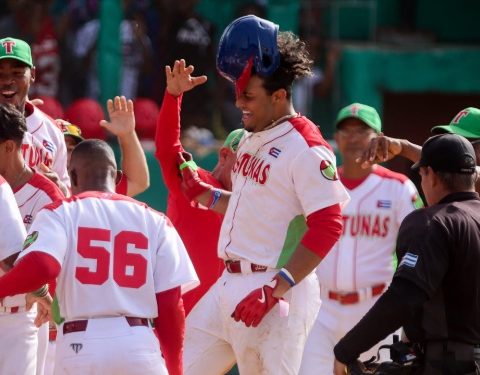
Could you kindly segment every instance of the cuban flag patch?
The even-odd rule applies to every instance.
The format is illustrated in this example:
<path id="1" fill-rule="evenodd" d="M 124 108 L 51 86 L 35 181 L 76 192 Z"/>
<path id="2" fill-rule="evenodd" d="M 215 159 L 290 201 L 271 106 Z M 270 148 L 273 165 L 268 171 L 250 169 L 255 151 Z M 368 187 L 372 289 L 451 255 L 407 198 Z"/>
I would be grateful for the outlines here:
<path id="1" fill-rule="evenodd" d="M 42 140 L 44 141 L 42 142 L 44 147 L 49 151 L 53 153 L 54 152 L 54 148 L 52 143 L 46 140 Z"/>
<path id="2" fill-rule="evenodd" d="M 402 259 L 399 265 L 399 267 L 404 266 L 408 267 L 413 268 L 415 267 L 418 259 L 418 255 L 417 255 L 407 252 Z"/>
<path id="3" fill-rule="evenodd" d="M 279 154 L 280 156 L 281 150 L 275 147 L 272 147 L 269 151 L 269 155 L 274 156 L 272 157 L 278 158 Z"/>
<path id="4" fill-rule="evenodd" d="M 378 200 L 377 203 L 377 208 L 391 208 L 392 206 L 392 201 L 390 200 Z"/>

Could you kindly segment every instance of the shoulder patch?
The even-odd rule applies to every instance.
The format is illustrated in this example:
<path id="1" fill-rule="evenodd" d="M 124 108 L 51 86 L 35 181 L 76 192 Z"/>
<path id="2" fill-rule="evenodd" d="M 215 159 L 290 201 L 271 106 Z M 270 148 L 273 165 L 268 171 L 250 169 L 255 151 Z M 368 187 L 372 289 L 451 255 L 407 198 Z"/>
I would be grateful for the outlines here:
<path id="1" fill-rule="evenodd" d="M 320 164 L 320 170 L 322 174 L 326 179 L 331 180 L 333 181 L 338 180 L 338 176 L 337 172 L 335 168 L 331 162 L 327 160 L 322 160 Z"/>
<path id="2" fill-rule="evenodd" d="M 407 252 L 402 259 L 399 265 L 399 267 L 405 266 L 408 267 L 413 268 L 415 267 L 418 260 L 418 255 Z"/>

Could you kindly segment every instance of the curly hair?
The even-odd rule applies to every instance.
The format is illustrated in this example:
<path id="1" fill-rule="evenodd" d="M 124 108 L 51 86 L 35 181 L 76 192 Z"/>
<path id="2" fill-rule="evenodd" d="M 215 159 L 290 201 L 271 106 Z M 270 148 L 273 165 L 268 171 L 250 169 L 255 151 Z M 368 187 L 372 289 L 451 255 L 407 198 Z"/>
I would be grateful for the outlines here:
<path id="1" fill-rule="evenodd" d="M 312 70 L 313 60 L 310 59 L 306 44 L 291 32 L 279 32 L 277 39 L 278 48 L 280 53 L 280 64 L 276 71 L 270 76 L 263 78 L 263 86 L 267 91 L 270 94 L 279 89 L 285 89 L 287 92 L 287 98 L 290 100 L 293 82 L 298 78 L 312 75 Z"/>
<path id="2" fill-rule="evenodd" d="M 26 121 L 24 115 L 19 111 L 12 105 L 8 104 L 0 104 L 0 143 L 8 140 L 12 140 L 19 146 L 21 145 L 24 135 L 27 130 Z"/>

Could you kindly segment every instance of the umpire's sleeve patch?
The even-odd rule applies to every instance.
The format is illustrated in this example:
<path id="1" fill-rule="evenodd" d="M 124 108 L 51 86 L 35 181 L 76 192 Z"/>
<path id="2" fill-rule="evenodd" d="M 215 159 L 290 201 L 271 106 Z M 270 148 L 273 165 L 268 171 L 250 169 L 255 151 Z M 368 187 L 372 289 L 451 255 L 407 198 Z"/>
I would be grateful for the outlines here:
<path id="1" fill-rule="evenodd" d="M 399 265 L 399 268 L 403 266 L 414 268 L 416 265 L 418 259 L 418 255 L 407 252 L 402 259 Z"/>

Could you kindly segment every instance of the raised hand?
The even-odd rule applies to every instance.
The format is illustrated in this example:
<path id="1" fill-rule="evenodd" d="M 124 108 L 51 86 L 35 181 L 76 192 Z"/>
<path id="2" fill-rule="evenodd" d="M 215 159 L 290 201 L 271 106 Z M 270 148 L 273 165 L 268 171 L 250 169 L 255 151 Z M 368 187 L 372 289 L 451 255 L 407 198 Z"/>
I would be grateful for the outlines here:
<path id="1" fill-rule="evenodd" d="M 167 88 L 168 93 L 174 96 L 180 96 L 184 92 L 191 90 L 195 87 L 204 83 L 207 81 L 207 76 L 204 75 L 196 77 L 191 76 L 194 70 L 194 66 L 192 65 L 186 66 L 186 63 L 184 59 L 174 61 L 173 69 L 168 64 L 165 68 Z"/>
<path id="2" fill-rule="evenodd" d="M 99 125 L 105 128 L 117 137 L 121 137 L 133 133 L 135 129 L 135 122 L 133 101 L 124 97 L 126 96 L 117 96 L 112 100 L 110 98 L 107 102 L 107 110 L 111 121 L 101 120 Z"/>

